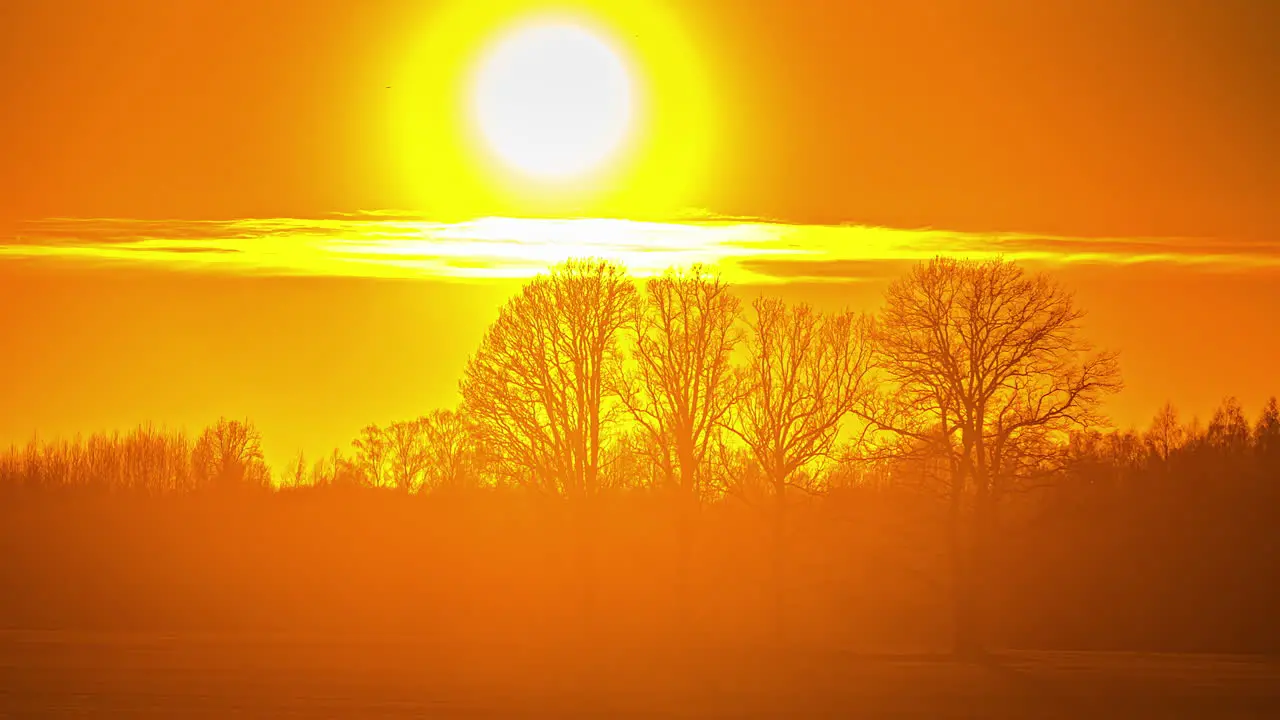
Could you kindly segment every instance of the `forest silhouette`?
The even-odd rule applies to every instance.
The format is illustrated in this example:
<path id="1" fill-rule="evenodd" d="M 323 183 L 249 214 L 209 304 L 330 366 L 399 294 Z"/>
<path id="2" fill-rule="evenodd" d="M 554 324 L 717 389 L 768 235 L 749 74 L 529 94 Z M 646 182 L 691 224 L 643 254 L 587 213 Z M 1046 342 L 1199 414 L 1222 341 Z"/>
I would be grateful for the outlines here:
<path id="1" fill-rule="evenodd" d="M 742 298 L 711 270 L 697 265 L 639 281 L 608 260 L 569 260 L 527 283 L 501 310 L 464 369 L 458 406 L 362 430 L 347 450 L 269 470 L 253 421 L 223 419 L 194 436 L 142 426 L 128 433 L 29 443 L 0 455 L 1 616 L 9 627 L 90 630 L 371 633 L 421 636 L 457 650 L 492 643 L 553 647 L 803 646 L 944 651 L 972 659 L 998 648 L 1275 652 L 1279 650 L 1280 411 L 1273 397 L 1254 422 L 1231 397 L 1203 425 L 1166 404 L 1143 432 L 1111 429 L 1102 405 L 1121 385 L 1118 357 L 1088 343 L 1073 296 L 1052 277 L 1008 262 L 936 258 L 892 282 L 875 313 L 827 312 L 770 297 Z"/>

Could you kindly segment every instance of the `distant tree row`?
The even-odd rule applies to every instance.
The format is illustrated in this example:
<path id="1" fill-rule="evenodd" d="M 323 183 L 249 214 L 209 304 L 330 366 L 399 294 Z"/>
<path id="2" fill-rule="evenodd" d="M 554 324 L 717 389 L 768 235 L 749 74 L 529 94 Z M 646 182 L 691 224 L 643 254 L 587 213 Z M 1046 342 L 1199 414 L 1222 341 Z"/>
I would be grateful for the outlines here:
<path id="1" fill-rule="evenodd" d="M 97 434 L 81 439 L 41 442 L 34 438 L 22 448 L 14 447 L 0 457 L 0 487 L 38 491 L 83 490 L 106 492 L 136 492 L 155 495 L 182 492 L 254 489 L 263 490 L 272 488 L 270 471 L 263 460 L 260 434 L 250 422 L 223 419 L 203 430 L 193 442 L 184 433 L 141 426 L 127 434 Z"/>
<path id="2" fill-rule="evenodd" d="M 322 487 L 390 488 L 405 494 L 470 489 L 489 483 L 474 426 L 456 411 L 439 409 L 414 420 L 394 422 L 386 426 L 371 424 L 363 428 L 352 444 L 354 452 L 348 457 L 336 448 L 330 457 L 319 459 L 309 469 L 303 454 L 298 454 L 280 483 L 285 488 Z"/>
<path id="3" fill-rule="evenodd" d="M 438 410 L 417 420 L 365 427 L 353 445 L 357 451 L 348 457 L 338 451 L 308 467 L 301 453 L 275 484 L 260 454 L 261 435 L 251 422 L 222 419 L 191 441 L 184 433 L 141 426 L 130 432 L 44 442 L 35 439 L 0 453 L 0 487 L 40 490 L 74 489 L 161 494 L 243 486 L 262 489 L 340 486 L 393 489 L 416 493 L 495 486 L 475 439 L 476 430 L 454 411 Z M 1120 487 L 1145 479 L 1223 484 L 1251 480 L 1280 483 L 1280 407 L 1272 396 L 1251 424 L 1237 398 L 1227 397 L 1206 424 L 1196 417 L 1184 422 L 1175 406 L 1166 402 L 1144 431 L 1092 429 L 1070 433 L 1054 465 L 1058 470 L 1042 477 L 1039 488 L 1060 490 L 1078 485 Z M 822 477 L 827 488 L 882 487 L 893 483 L 936 488 L 947 485 L 939 471 L 942 458 L 906 452 L 892 457 L 845 458 Z M 605 490 L 655 491 L 661 488 L 651 471 L 636 471 L 651 460 L 634 433 L 620 437 L 608 453 Z M 706 460 L 720 472 L 737 477 L 707 497 L 758 504 L 772 491 L 749 458 L 739 455 L 736 461 Z M 817 483 L 807 478 L 801 482 L 807 495 L 817 491 Z M 737 466 L 726 472 L 721 465 Z"/>
<path id="4" fill-rule="evenodd" d="M 1167 402 L 1154 417 L 1148 429 L 1141 433 L 1133 430 L 1104 433 L 1095 430 L 1073 434 L 1066 452 L 1068 460 L 1060 486 L 1068 487 L 1073 484 L 1129 486 L 1144 480 L 1162 483 L 1170 493 L 1179 484 L 1225 487 L 1242 483 L 1269 483 L 1280 489 L 1280 409 L 1274 396 L 1265 404 L 1255 422 L 1250 423 L 1237 399 L 1229 396 L 1222 403 L 1205 426 L 1197 418 L 1183 424 L 1175 407 Z"/>

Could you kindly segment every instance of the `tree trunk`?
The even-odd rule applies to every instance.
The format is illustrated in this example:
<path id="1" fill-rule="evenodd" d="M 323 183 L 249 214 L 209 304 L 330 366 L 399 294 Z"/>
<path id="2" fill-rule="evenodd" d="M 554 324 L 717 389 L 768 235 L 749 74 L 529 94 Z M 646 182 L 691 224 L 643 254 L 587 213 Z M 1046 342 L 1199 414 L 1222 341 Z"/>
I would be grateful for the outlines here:
<path id="1" fill-rule="evenodd" d="M 986 598 L 989 580 L 988 574 L 993 498 L 983 478 L 978 478 L 974 504 L 967 528 L 961 523 L 961 542 L 959 567 L 961 574 L 957 599 L 956 651 L 959 656 L 973 659 L 985 654 L 987 647 L 987 615 Z"/>
<path id="2" fill-rule="evenodd" d="M 689 607 L 688 584 L 688 567 L 692 534 L 693 512 L 698 501 L 696 490 L 695 476 L 696 466 L 692 451 L 691 443 L 682 440 L 678 444 L 677 451 L 680 477 L 679 486 L 675 494 L 677 507 L 677 588 L 679 607 L 682 615 L 686 614 Z"/>
<path id="3" fill-rule="evenodd" d="M 968 658 L 976 654 L 976 640 L 973 619 L 973 584 L 970 564 L 966 546 L 963 520 L 962 495 L 958 487 L 953 486 L 948 514 L 948 536 L 951 576 L 953 627 L 953 651 L 957 657 Z"/>
<path id="4" fill-rule="evenodd" d="M 692 626 L 691 612 L 693 605 L 689 588 L 690 561 L 694 520 L 694 498 L 679 490 L 675 495 L 675 523 L 677 547 L 675 588 L 676 638 L 688 639 Z"/>
<path id="5" fill-rule="evenodd" d="M 772 569 L 774 592 L 773 604 L 774 636 L 776 645 L 780 647 L 785 643 L 786 637 L 786 508 L 785 479 L 775 479 L 775 507 L 773 527 Z"/>
<path id="6" fill-rule="evenodd" d="M 577 559 L 579 602 L 579 630 L 581 634 L 579 640 L 587 646 L 595 636 L 595 587 L 596 583 L 594 549 L 592 545 L 594 512 L 590 497 L 580 497 L 570 501 L 573 506 L 571 510 L 575 517 L 573 538 Z"/>

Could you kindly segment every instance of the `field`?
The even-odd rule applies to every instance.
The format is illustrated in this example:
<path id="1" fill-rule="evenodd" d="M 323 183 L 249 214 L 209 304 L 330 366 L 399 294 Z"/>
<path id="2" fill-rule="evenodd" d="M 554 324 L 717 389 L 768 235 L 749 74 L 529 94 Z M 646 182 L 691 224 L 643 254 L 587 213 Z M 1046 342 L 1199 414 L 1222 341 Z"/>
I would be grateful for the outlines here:
<path id="1" fill-rule="evenodd" d="M 386 497 L 295 495 L 225 506 L 203 499 L 24 502 L 0 507 L 0 717 L 297 718 L 433 717 L 1008 718 L 1280 718 L 1280 663 L 1276 635 L 1269 555 L 1230 577 L 1231 562 L 1197 563 L 1193 554 L 1154 546 L 1177 564 L 1144 564 L 1132 545 L 1089 543 L 1053 524 L 1042 532 L 1071 550 L 1051 553 L 1043 541 L 1011 543 L 993 603 L 992 647 L 1041 650 L 1000 650 L 981 663 L 957 663 L 944 652 L 951 640 L 944 567 L 930 552 L 939 539 L 909 528 L 934 528 L 890 495 L 797 508 L 779 617 L 770 573 L 769 526 L 748 511 L 705 512 L 683 585 L 673 572 L 675 544 L 658 509 L 639 503 L 605 508 L 584 562 L 573 524 L 551 510 L 496 496 L 470 503 Z M 1127 648 L 1167 652 L 1103 652 Z"/>
<path id="2" fill-rule="evenodd" d="M 999 718 L 1276 717 L 1280 712 L 1280 661 L 1247 656 L 1018 652 L 999 653 L 983 664 L 956 663 L 943 654 L 846 652 L 837 650 L 689 649 L 673 655 L 635 647 L 566 648 L 442 646 L 423 639 L 390 638 L 105 634 L 11 631 L 0 634 L 0 715 L 7 717 L 496 717 L 844 717 Z"/>

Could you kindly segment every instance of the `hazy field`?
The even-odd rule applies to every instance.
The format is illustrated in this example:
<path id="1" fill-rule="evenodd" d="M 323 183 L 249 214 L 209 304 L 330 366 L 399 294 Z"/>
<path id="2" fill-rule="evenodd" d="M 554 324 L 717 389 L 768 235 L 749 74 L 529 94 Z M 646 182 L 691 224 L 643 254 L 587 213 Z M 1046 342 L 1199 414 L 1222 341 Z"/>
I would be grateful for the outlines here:
<path id="1" fill-rule="evenodd" d="M 1036 718 L 1280 717 L 1280 656 L 1023 651 L 998 654 L 986 664 L 957 664 L 939 652 L 951 639 L 944 564 L 928 552 L 941 544 L 926 517 L 896 495 L 870 495 L 795 508 L 793 546 L 779 621 L 770 573 L 770 527 L 752 513 L 725 508 L 704 515 L 684 586 L 676 583 L 674 540 L 660 508 L 639 502 L 603 509 L 590 564 L 578 555 L 574 526 L 553 509 L 497 495 L 473 503 L 337 494 L 280 496 L 230 506 L 198 498 L 0 504 L 0 634 L 0 717 L 781 717 Z M 1182 545 L 1095 542 L 1060 523 L 1043 527 L 1045 541 L 1010 543 L 993 600 L 993 646 L 1245 651 L 1277 646 L 1272 555 L 1243 555 L 1203 534 Z M 786 652 L 766 649 L 776 637 L 787 638 Z"/>
<path id="2" fill-rule="evenodd" d="M 838 715 L 864 717 L 1275 717 L 1280 715 L 1280 661 L 1240 656 L 1149 655 L 1113 653 L 1002 653 L 984 666 L 955 664 L 944 656 L 924 653 L 853 653 L 836 651 L 688 650 L 677 655 L 631 648 L 446 647 L 423 640 L 372 638 L 166 636 L 0 632 L 0 715 L 7 717 L 56 716 L 173 717 L 802 717 Z"/>

